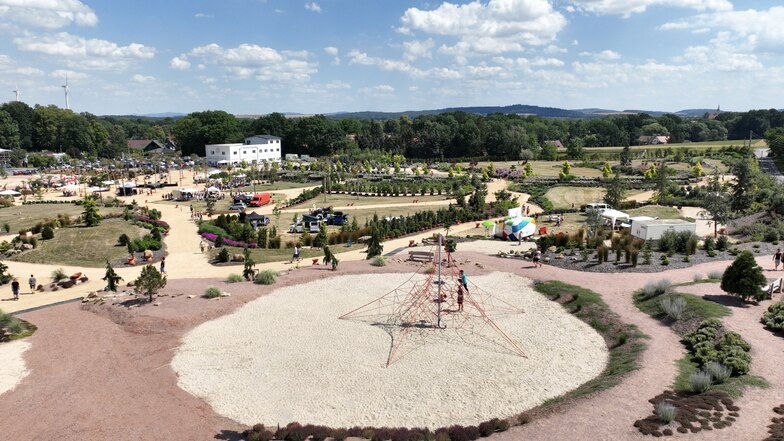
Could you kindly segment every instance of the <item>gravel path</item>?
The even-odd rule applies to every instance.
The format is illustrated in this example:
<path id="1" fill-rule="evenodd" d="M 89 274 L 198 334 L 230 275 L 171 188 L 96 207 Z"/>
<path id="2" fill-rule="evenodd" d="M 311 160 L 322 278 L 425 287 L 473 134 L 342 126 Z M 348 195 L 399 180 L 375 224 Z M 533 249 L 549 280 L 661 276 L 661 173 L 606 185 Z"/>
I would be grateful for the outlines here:
<path id="1" fill-rule="evenodd" d="M 370 320 L 342 320 L 338 317 L 395 289 L 411 277 L 407 274 L 379 274 L 335 277 L 281 289 L 254 301 L 234 313 L 201 325 L 186 335 L 172 363 L 182 388 L 207 400 L 218 413 L 249 425 L 260 422 L 270 426 L 296 421 L 338 427 L 364 426 L 387 427 L 446 427 L 454 424 L 475 425 L 492 418 L 513 416 L 563 394 L 599 375 L 605 367 L 608 353 L 604 339 L 587 324 L 567 313 L 560 305 L 535 292 L 530 281 L 507 273 L 495 273 L 471 278 L 473 283 L 502 300 L 524 309 L 525 313 L 496 315 L 494 322 L 518 343 L 526 354 L 525 358 L 493 345 L 503 338 L 493 332 L 480 332 L 483 322 L 475 318 L 473 329 L 459 329 L 449 315 L 445 329 L 412 330 L 404 337 L 392 334 L 403 343 L 399 351 L 407 354 L 386 368 L 385 364 L 390 350 L 390 335 L 372 323 L 392 312 L 392 305 Z M 463 317 L 476 313 L 468 298 Z"/>
<path id="2" fill-rule="evenodd" d="M 210 283 L 233 294 L 216 302 L 183 296 L 161 298 L 161 306 L 119 310 L 103 307 L 94 313 L 82 310 L 78 304 L 66 304 L 21 315 L 38 326 L 38 332 L 27 340 L 32 346 L 23 355 L 30 374 L 0 400 L 4 434 L 8 439 L 119 440 L 158 439 L 236 439 L 237 424 L 214 413 L 208 404 L 178 388 L 176 375 L 169 365 L 182 336 L 199 324 L 229 314 L 246 303 L 274 290 L 334 275 L 330 271 L 308 267 L 283 276 L 273 288 L 247 284 L 226 285 L 214 279 L 170 280 L 166 294 L 201 294 Z M 635 324 L 651 338 L 638 370 L 629 374 L 621 384 L 593 396 L 575 400 L 529 423 L 493 437 L 497 440 L 555 440 L 578 439 L 603 440 L 646 439 L 632 427 L 634 421 L 651 413 L 650 399 L 670 386 L 676 374 L 675 361 L 681 358 L 684 350 L 676 335 L 667 327 L 638 311 L 631 301 L 631 293 L 649 281 L 665 277 L 677 283 L 691 281 L 693 275 L 724 269 L 729 262 L 714 262 L 660 274 L 607 274 L 575 272 L 548 266 L 534 270 L 528 263 L 457 251 L 460 259 L 470 258 L 472 263 L 465 266 L 471 279 L 493 271 L 508 272 L 536 280 L 554 279 L 587 287 L 601 293 L 605 301 L 624 321 Z M 765 390 L 752 390 L 740 401 L 741 417 L 732 427 L 718 431 L 689 435 L 689 439 L 763 439 L 772 408 L 784 402 L 784 373 L 780 370 L 782 342 L 758 323 L 764 306 L 735 310 L 727 320 L 728 326 L 741 332 L 754 346 L 752 371 L 762 375 L 774 386 Z M 412 266 L 391 260 L 386 268 L 371 267 L 365 262 L 342 262 L 338 274 L 411 272 Z M 757 259 L 765 266 L 769 266 L 770 255 Z M 782 274 L 765 271 L 768 278 Z M 485 270 L 473 265 L 481 262 Z"/>

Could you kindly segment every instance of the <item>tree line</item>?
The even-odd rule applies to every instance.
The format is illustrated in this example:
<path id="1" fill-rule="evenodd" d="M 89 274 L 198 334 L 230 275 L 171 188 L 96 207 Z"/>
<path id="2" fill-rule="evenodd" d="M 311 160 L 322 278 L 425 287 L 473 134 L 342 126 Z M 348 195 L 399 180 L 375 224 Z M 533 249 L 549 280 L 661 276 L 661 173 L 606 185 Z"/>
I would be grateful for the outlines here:
<path id="1" fill-rule="evenodd" d="M 695 142 L 756 137 L 784 130 L 784 113 L 776 110 L 757 110 L 741 113 L 726 112 L 699 118 L 684 118 L 670 113 L 656 117 L 645 114 L 630 114 L 588 119 L 562 119 L 499 113 L 484 116 L 458 111 L 410 118 L 406 116 L 384 120 L 339 118 L 320 115 L 291 118 L 277 112 L 254 119 L 241 119 L 223 111 L 194 112 L 181 118 L 100 117 L 87 113 L 77 113 L 52 106 L 29 106 L 19 101 L 0 105 L 0 147 L 28 151 L 61 151 L 73 157 L 115 158 L 126 152 L 128 139 L 174 139 L 184 155 L 204 155 L 205 144 L 240 142 L 246 137 L 256 134 L 269 134 L 283 138 L 283 152 L 321 156 L 340 152 L 356 156 L 368 151 L 383 151 L 411 158 L 440 160 L 457 158 L 494 159 L 556 159 L 556 147 L 547 141 L 558 140 L 566 147 L 568 157 L 581 158 L 585 147 L 638 145 L 640 136 L 670 136 L 670 142 Z"/>

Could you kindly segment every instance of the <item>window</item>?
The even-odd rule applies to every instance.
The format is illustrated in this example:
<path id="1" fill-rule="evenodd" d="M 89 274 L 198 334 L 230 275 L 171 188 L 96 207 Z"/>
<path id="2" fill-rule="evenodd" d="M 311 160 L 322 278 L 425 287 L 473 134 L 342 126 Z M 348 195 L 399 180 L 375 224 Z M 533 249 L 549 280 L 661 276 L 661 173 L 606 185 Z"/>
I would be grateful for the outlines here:
<path id="1" fill-rule="evenodd" d="M 223 156 L 225 156 L 225 152 L 222 151 L 221 154 Z"/>
<path id="2" fill-rule="evenodd" d="M 236 155 L 237 153 L 237 151 L 234 151 L 233 154 Z"/>
<path id="3" fill-rule="evenodd" d="M 211 154 L 214 155 L 215 153 L 214 149 L 213 151 L 212 149 Z"/>
<path id="4" fill-rule="evenodd" d="M 253 152 L 251 153 L 254 153 L 255 155 L 256 151 L 255 149 L 251 151 Z"/>

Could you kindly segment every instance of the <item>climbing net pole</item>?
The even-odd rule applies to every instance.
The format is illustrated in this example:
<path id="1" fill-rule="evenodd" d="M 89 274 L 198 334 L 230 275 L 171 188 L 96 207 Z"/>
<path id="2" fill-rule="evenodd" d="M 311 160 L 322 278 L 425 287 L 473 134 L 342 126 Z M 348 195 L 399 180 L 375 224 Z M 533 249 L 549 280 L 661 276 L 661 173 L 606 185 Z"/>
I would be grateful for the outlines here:
<path id="1" fill-rule="evenodd" d="M 339 317 L 341 319 L 362 322 L 384 329 L 391 336 L 391 343 L 386 364 L 387 367 L 417 349 L 437 341 L 443 341 L 481 347 L 490 350 L 526 357 L 519 344 L 512 338 L 495 322 L 494 317 L 524 313 L 522 309 L 494 296 L 472 283 L 470 289 L 464 290 L 464 308 L 461 312 L 455 295 L 462 284 L 458 271 L 450 252 L 446 250 L 446 260 L 441 256 L 444 245 L 443 236 L 439 234 L 436 249 L 431 249 L 434 259 L 421 265 L 405 282 L 389 292 Z M 427 269 L 423 279 L 422 270 Z"/>

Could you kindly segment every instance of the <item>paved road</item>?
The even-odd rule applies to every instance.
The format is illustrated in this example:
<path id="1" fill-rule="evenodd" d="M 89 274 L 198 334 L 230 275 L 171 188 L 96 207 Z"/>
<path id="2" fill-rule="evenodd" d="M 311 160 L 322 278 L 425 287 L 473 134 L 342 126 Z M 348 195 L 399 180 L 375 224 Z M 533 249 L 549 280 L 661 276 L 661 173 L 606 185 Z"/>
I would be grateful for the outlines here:
<path id="1" fill-rule="evenodd" d="M 755 149 L 754 152 L 755 156 L 758 158 L 761 168 L 767 173 L 774 177 L 779 184 L 784 183 L 784 176 L 778 169 L 775 164 L 773 160 L 767 156 L 770 149 L 764 148 L 766 149 Z"/>

